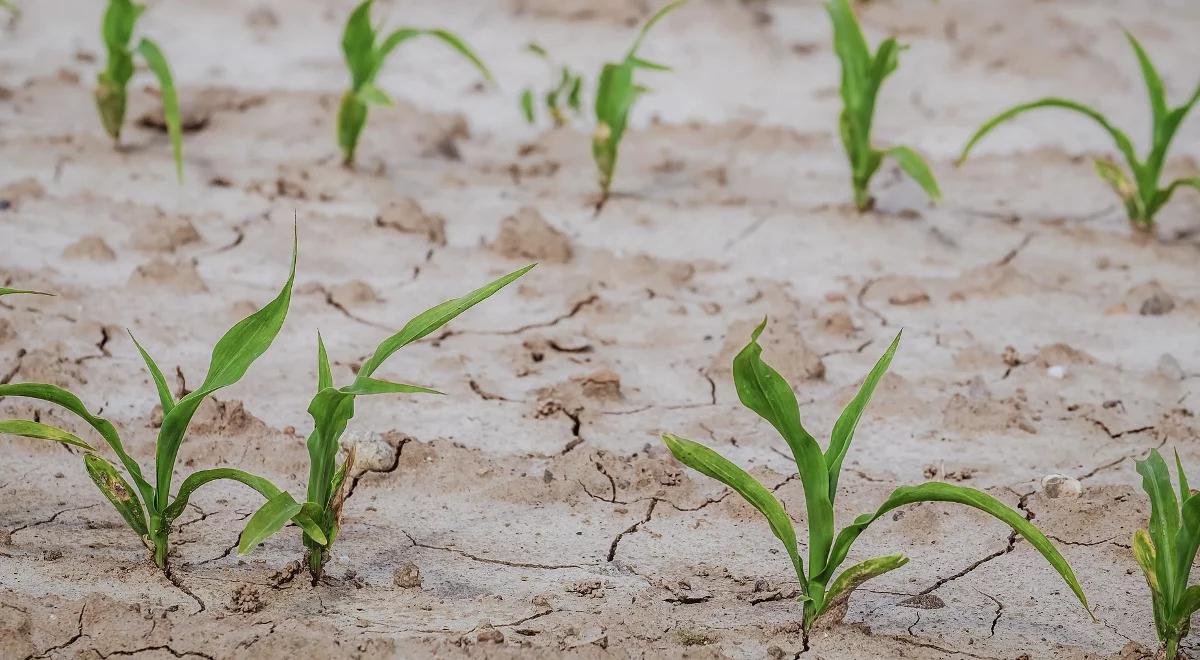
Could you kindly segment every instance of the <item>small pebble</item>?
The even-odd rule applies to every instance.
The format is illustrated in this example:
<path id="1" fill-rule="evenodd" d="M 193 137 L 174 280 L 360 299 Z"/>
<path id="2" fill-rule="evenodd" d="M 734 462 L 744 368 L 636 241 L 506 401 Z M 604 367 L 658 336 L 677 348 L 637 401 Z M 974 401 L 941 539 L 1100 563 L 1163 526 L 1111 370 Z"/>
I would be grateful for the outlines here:
<path id="1" fill-rule="evenodd" d="M 419 567 L 412 563 L 407 563 L 395 569 L 393 576 L 394 585 L 400 588 L 418 588 L 422 586 L 422 580 Z"/>
<path id="2" fill-rule="evenodd" d="M 1065 366 L 1059 365 L 1049 366 L 1046 373 L 1051 377 L 1057 379 L 1061 379 L 1065 378 L 1067 371 Z"/>
<path id="3" fill-rule="evenodd" d="M 1052 474 L 1045 476 L 1042 480 L 1042 490 L 1043 494 L 1052 499 L 1078 497 L 1082 492 L 1082 485 L 1078 480 L 1068 476 L 1060 474 Z"/>

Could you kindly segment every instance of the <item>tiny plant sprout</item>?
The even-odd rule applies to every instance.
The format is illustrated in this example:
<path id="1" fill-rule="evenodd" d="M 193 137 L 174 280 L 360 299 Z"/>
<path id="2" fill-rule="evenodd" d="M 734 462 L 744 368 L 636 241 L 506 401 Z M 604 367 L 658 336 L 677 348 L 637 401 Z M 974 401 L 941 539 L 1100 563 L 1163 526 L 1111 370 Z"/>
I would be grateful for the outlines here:
<path id="1" fill-rule="evenodd" d="M 38 291 L 17 289 L 0 287 L 0 296 L 13 295 L 19 294 L 51 296 L 55 294 L 46 293 Z"/>
<path id="2" fill-rule="evenodd" d="M 435 331 L 468 309 L 491 296 L 522 276 L 535 266 L 529 265 L 494 281 L 462 297 L 446 301 L 423 312 L 408 322 L 402 329 L 379 344 L 372 355 L 359 367 L 352 383 L 339 388 L 334 385 L 332 371 L 324 343 L 318 334 L 317 352 L 318 380 L 316 392 L 307 409 L 313 420 L 313 429 L 306 442 L 311 461 L 306 500 L 302 505 L 284 490 L 266 502 L 249 520 L 240 538 L 239 553 L 246 554 L 299 515 L 316 522 L 316 530 L 301 525 L 309 572 L 314 585 L 320 581 L 326 560 L 340 529 L 342 507 L 352 485 L 355 447 L 351 446 L 342 464 L 335 465 L 340 438 L 353 417 L 356 397 L 363 395 L 406 393 L 440 393 L 424 387 L 376 379 L 373 374 L 395 352 Z"/>
<path id="3" fill-rule="evenodd" d="M 967 158 L 972 148 L 993 129 L 1027 111 L 1042 108 L 1060 108 L 1078 113 L 1094 121 L 1109 134 L 1125 161 L 1128 172 L 1111 159 L 1095 159 L 1094 164 L 1097 174 L 1112 187 L 1124 204 L 1130 224 L 1138 231 L 1152 231 L 1157 212 L 1170 200 L 1177 188 L 1187 186 L 1200 190 L 1200 176 L 1177 179 L 1160 189 L 1160 181 L 1170 145 L 1179 127 L 1192 108 L 1200 99 L 1200 85 L 1184 105 L 1169 108 L 1164 84 L 1156 68 L 1141 45 L 1131 33 L 1126 32 L 1126 36 L 1137 58 L 1147 90 L 1152 114 L 1151 146 L 1145 159 L 1139 159 L 1132 142 L 1125 132 L 1117 128 L 1100 112 L 1079 102 L 1062 98 L 1050 97 L 1014 106 L 988 120 L 971 137 L 964 147 L 958 160 L 960 164 Z"/>
<path id="4" fill-rule="evenodd" d="M 202 469 L 186 477 L 172 499 L 171 492 L 177 456 L 193 416 L 202 402 L 214 392 L 238 382 L 252 365 L 270 346 L 281 328 L 289 308 L 295 272 L 296 254 L 293 249 L 291 273 L 281 291 L 271 302 L 233 326 L 215 345 L 206 379 L 197 389 L 176 401 L 160 369 L 141 345 L 134 340 L 156 387 L 163 415 L 155 447 L 155 471 L 147 479 L 138 462 L 128 454 L 116 429 L 109 421 L 90 412 L 80 398 L 65 389 L 50 384 L 26 383 L 0 385 L 0 397 L 25 397 L 54 404 L 75 415 L 97 432 L 117 457 L 126 476 L 112 463 L 98 454 L 90 444 L 64 430 L 27 420 L 5 420 L 0 423 L 0 432 L 27 437 L 51 440 L 84 449 L 83 458 L 88 475 L 148 548 L 156 565 L 164 572 L 168 571 L 169 536 L 173 522 L 183 513 L 192 493 L 202 485 L 218 479 L 230 479 L 247 485 L 269 500 L 279 495 L 279 489 L 263 478 L 232 468 Z M 321 529 L 300 511 L 292 518 L 316 539 L 323 539 Z"/>
<path id="5" fill-rule="evenodd" d="M 541 94 L 542 105 L 556 127 L 565 126 L 570 120 L 570 114 L 579 117 L 582 113 L 582 76 L 575 72 L 565 65 L 557 65 L 552 62 L 547 51 L 537 43 L 529 43 L 524 49 L 545 61 L 551 69 L 553 76 L 551 84 L 547 90 Z M 535 123 L 537 116 L 535 94 L 533 88 L 527 88 L 522 91 L 520 99 L 522 113 L 529 124 Z"/>
<path id="6" fill-rule="evenodd" d="M 618 157 L 619 147 L 627 126 L 628 117 L 636 100 L 649 89 L 634 82 L 635 70 L 671 71 L 668 66 L 640 58 L 638 51 L 651 28 L 669 13 L 682 6 L 688 0 L 676 0 L 660 8 L 642 27 L 633 44 L 622 61 L 605 63 L 601 71 L 597 85 L 595 103 L 596 125 L 592 143 L 593 157 L 598 169 L 601 193 L 595 209 L 599 212 L 608 199 Z"/>
<path id="7" fill-rule="evenodd" d="M 932 201 L 940 200 L 940 189 L 928 165 L 916 151 L 908 147 L 898 146 L 883 150 L 876 149 L 871 142 L 871 132 L 878 94 L 883 81 L 897 68 L 899 53 L 904 47 L 891 38 L 884 40 L 872 56 L 856 17 L 847 0 L 831 0 L 825 4 L 833 25 L 834 48 L 841 65 L 841 83 L 840 90 L 843 106 L 839 118 L 840 135 L 850 164 L 855 203 L 860 212 L 870 209 L 874 201 L 869 192 L 870 181 L 880 167 L 885 156 L 891 156 L 904 172 L 919 184 Z"/>
<path id="8" fill-rule="evenodd" d="M 824 450 L 802 425 L 795 394 L 781 375 L 761 359 L 762 348 L 757 341 L 766 324 L 766 320 L 753 332 L 750 343 L 733 359 L 733 378 L 741 402 L 775 427 L 790 447 L 802 484 L 807 515 L 809 553 L 807 574 L 798 549 L 797 537 L 790 516 L 772 493 L 749 474 L 708 447 L 671 434 L 663 434 L 666 445 L 680 462 L 732 488 L 765 516 L 773 534 L 783 543 L 800 585 L 804 629 L 806 633 L 823 614 L 843 608 L 854 589 L 870 579 L 905 565 L 909 558 L 897 553 L 868 559 L 834 574 L 846 559 L 855 540 L 873 522 L 898 507 L 919 502 L 952 502 L 973 507 L 1000 519 L 1027 540 L 1057 571 L 1086 609 L 1087 600 L 1070 566 L 1049 540 L 1021 514 L 987 494 L 977 490 L 939 482 L 896 488 L 875 512 L 861 515 L 835 535 L 834 505 L 841 468 L 857 426 L 874 391 L 888 367 L 900 340 L 899 334 L 868 375 L 859 390 L 834 425 L 829 446 Z"/>
<path id="9" fill-rule="evenodd" d="M 142 38 L 134 50 L 130 49 L 135 26 L 145 7 L 130 0 L 110 0 L 102 21 L 102 35 L 107 52 L 107 66 L 99 73 L 94 94 L 96 104 L 103 126 L 113 140 L 119 142 L 126 112 L 127 88 L 134 73 L 134 54 L 139 54 L 159 81 L 164 117 L 172 148 L 177 177 L 182 179 L 182 128 L 178 99 L 169 66 L 159 46 L 148 38 Z"/>
<path id="10" fill-rule="evenodd" d="M 404 27 L 391 32 L 379 43 L 376 28 L 372 26 L 370 14 L 374 0 L 364 0 L 350 15 L 343 34 L 342 48 L 351 78 L 351 86 L 342 97 L 337 118 L 337 135 L 345 165 L 353 165 L 359 137 L 365 125 L 370 105 L 389 105 L 392 101 L 374 82 L 390 53 L 402 43 L 417 36 L 430 36 L 444 42 L 471 62 L 489 82 L 493 80 L 490 72 L 483 62 L 459 37 L 444 29 L 421 29 Z"/>
<path id="11" fill-rule="evenodd" d="M 1151 511 L 1148 529 L 1139 529 L 1133 534 L 1132 546 L 1135 557 L 1144 574 L 1151 593 L 1153 614 L 1157 636 L 1164 646 L 1166 660 L 1173 660 L 1177 657 L 1181 640 L 1188 635 L 1193 614 L 1200 608 L 1200 585 L 1187 585 L 1200 542 L 1200 495 L 1191 489 L 1177 453 L 1175 457 L 1179 489 L 1177 499 L 1166 462 L 1154 448 L 1146 459 L 1137 462 L 1136 469 L 1143 479 L 1143 488 L 1150 499 Z"/>

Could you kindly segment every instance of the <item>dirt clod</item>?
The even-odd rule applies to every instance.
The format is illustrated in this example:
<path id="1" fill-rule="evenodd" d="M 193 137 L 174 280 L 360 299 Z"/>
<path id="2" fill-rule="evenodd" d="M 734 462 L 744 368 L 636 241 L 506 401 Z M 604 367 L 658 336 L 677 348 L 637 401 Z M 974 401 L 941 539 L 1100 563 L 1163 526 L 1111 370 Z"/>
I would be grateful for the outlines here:
<path id="1" fill-rule="evenodd" d="M 410 562 L 402 565 L 396 568 L 393 573 L 393 584 L 397 587 L 407 589 L 422 587 L 422 580 L 420 568 L 415 564 Z"/>

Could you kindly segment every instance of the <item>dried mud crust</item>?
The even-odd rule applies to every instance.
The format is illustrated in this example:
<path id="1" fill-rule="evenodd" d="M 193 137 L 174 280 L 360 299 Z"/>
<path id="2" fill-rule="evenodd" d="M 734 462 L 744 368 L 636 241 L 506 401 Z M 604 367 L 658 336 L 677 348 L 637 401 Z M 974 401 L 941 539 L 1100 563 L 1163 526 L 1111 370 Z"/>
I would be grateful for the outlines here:
<path id="1" fill-rule="evenodd" d="M 123 330 L 132 328 L 181 391 L 198 383 L 217 335 L 271 295 L 286 267 L 293 219 L 300 221 L 301 259 L 292 311 L 278 342 L 241 383 L 202 407 L 180 457 L 180 471 L 227 464 L 260 473 L 299 493 L 307 471 L 304 409 L 315 383 L 315 329 L 321 329 L 341 380 L 377 341 L 421 309 L 533 259 L 543 263 L 525 280 L 389 362 L 387 376 L 434 386 L 449 396 L 363 401 L 348 437 L 367 446 L 327 581 L 314 589 L 289 564 L 300 556 L 295 529 L 239 559 L 236 534 L 259 501 L 239 485 L 216 484 L 198 493 L 173 538 L 174 580 L 163 578 L 66 449 L 5 438 L 0 476 L 0 658 L 145 657 L 722 657 L 1147 657 L 1155 645 L 1147 591 L 1128 550 L 1129 536 L 1149 515 L 1131 463 L 1151 447 L 1178 448 L 1185 464 L 1200 465 L 1197 197 L 1182 192 L 1164 214 L 1158 239 L 1135 239 L 1085 157 L 1112 149 L 1091 127 L 1052 112 L 998 135 L 962 170 L 949 164 L 966 133 L 1003 103 L 1049 92 L 1100 102 L 1124 125 L 1144 117 L 1142 88 L 1117 26 L 1130 26 L 1156 56 L 1175 95 L 1194 82 L 1200 12 L 1185 2 L 1022 2 L 1010 4 L 870 2 L 862 11 L 870 36 L 896 32 L 910 45 L 881 102 L 878 139 L 911 144 L 928 153 L 947 193 L 944 206 L 928 209 L 919 190 L 885 170 L 876 183 L 877 213 L 850 212 L 848 177 L 835 135 L 836 69 L 819 3 L 699 2 L 661 25 L 646 54 L 680 69 L 656 79 L 624 148 L 614 196 L 595 219 L 586 127 L 540 132 L 522 125 L 510 94 L 475 89 L 450 55 L 414 46 L 384 75 L 399 104 L 372 112 L 357 172 L 339 168 L 330 128 L 343 75 L 334 43 L 345 6 L 325 1 L 156 5 L 143 26 L 168 48 L 192 122 L 185 141 L 186 185 L 175 185 L 166 138 L 151 122 L 131 127 L 120 150 L 102 136 L 89 104 L 98 5 L 62 25 L 54 2 L 34 3 L 4 37 L 25 57 L 0 63 L 1 281 L 57 292 L 57 299 L 6 298 L 0 305 L 0 382 L 47 381 L 70 387 L 121 429 L 135 457 L 148 461 L 158 420 L 152 386 Z M 851 560 L 901 550 L 912 562 L 856 591 L 841 624 L 814 631 L 806 652 L 788 563 L 755 511 L 722 488 L 675 463 L 656 438 L 665 429 L 712 444 L 771 486 L 803 527 L 802 493 L 780 440 L 737 401 L 727 365 L 761 316 L 772 317 L 765 354 L 796 387 L 808 427 L 823 438 L 875 357 L 902 327 L 906 339 L 860 428 L 838 494 L 839 521 L 872 509 L 896 486 L 938 477 L 981 488 L 1017 507 L 1054 538 L 1079 574 L 1101 622 L 1093 624 L 1038 554 L 992 519 L 961 508 L 920 504 L 879 521 L 856 545 Z M 478 47 L 511 90 L 545 73 L 519 53 L 514 34 L 536 36 L 555 54 L 590 67 L 600 44 L 623 44 L 648 2 L 521 2 L 390 6 L 412 24 L 448 24 Z M 79 427 L 50 409 L 5 399 L 0 415 Z M 1172 169 L 1196 171 L 1196 124 L 1184 127 Z M 1079 498 L 1049 498 L 1040 484 L 1051 473 L 1080 480 Z M 130 116 L 154 113 L 154 96 L 135 85 Z M 229 35 L 225 62 L 197 23 Z"/>

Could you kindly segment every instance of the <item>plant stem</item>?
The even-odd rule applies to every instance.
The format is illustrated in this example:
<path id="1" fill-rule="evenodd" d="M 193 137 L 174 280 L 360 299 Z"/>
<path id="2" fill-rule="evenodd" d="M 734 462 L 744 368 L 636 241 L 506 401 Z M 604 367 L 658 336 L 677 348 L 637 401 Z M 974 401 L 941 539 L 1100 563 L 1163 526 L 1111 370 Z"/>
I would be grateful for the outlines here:
<path id="1" fill-rule="evenodd" d="M 1164 656 L 1165 660 L 1174 660 L 1177 658 L 1178 650 L 1178 645 L 1180 640 L 1176 637 L 1172 636 L 1165 641 L 1165 654 Z"/>
<path id="2" fill-rule="evenodd" d="M 855 204 L 859 212 L 864 212 L 870 210 L 874 204 L 874 200 L 868 191 L 866 183 L 855 180 L 853 183 Z"/>
<path id="3" fill-rule="evenodd" d="M 157 567 L 165 573 L 168 573 L 168 553 L 169 527 L 165 522 L 161 516 L 151 515 L 150 520 L 149 536 L 153 547 L 153 559 Z"/>

